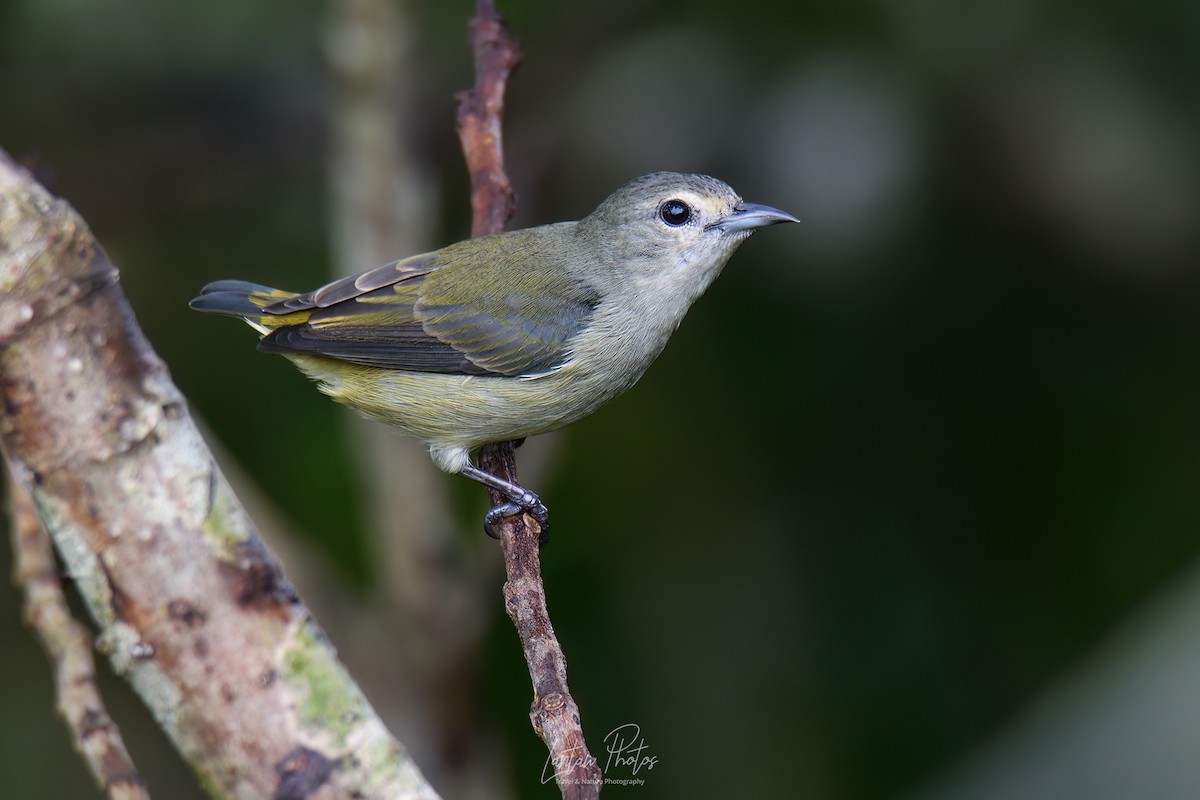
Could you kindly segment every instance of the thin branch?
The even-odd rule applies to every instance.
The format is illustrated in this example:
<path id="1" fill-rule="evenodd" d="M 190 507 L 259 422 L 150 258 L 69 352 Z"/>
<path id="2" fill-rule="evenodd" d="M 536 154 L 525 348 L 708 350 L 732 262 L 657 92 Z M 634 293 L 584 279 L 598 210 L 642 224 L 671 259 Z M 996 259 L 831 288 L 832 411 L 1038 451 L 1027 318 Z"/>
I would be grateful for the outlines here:
<path id="1" fill-rule="evenodd" d="M 516 211 L 515 195 L 504 166 L 502 130 L 502 117 L 507 80 L 521 61 L 520 51 L 508 33 L 503 20 L 496 11 L 493 0 L 478 0 L 475 16 L 469 21 L 469 37 L 475 59 L 475 86 L 458 94 L 457 128 L 471 179 L 473 216 L 472 236 L 477 237 L 502 231 Z"/>
<path id="2" fill-rule="evenodd" d="M 531 676 L 534 694 L 530 715 L 534 729 L 547 745 L 562 797 L 573 799 L 597 798 L 602 782 L 599 766 L 586 747 L 577 706 L 567 687 L 565 656 L 550 624 L 540 569 L 538 524 L 528 514 L 509 517 L 499 526 L 508 579 L 504 588 L 506 609 L 517 630 Z M 476 64 L 475 88 L 459 94 L 457 124 L 472 183 L 473 237 L 501 231 L 515 212 L 515 196 L 504 167 L 501 121 L 507 80 L 520 61 L 520 54 L 491 0 L 479 0 L 469 31 Z M 511 442 L 484 445 L 479 456 L 481 468 L 515 483 L 515 458 Z M 489 492 L 493 504 L 508 500 L 493 492 Z"/>
<path id="3" fill-rule="evenodd" d="M 29 493 L 21 486 L 10 468 L 8 482 L 11 538 L 15 557 L 14 581 L 23 590 L 25 620 L 38 636 L 53 665 L 58 709 L 68 728 L 74 745 L 109 800 L 150 800 L 148 794 L 121 737 L 119 729 L 109 715 L 95 681 L 95 664 L 92 652 L 92 638 L 86 627 L 72 617 L 64 595 L 51 540 L 40 520 Z"/>
<path id="4" fill-rule="evenodd" d="M 117 282 L 117 272 L 82 220 L 66 203 L 53 197 L 0 150 L 0 438 L 19 482 L 29 490 L 38 512 L 99 630 L 97 641 L 117 672 L 128 680 L 214 797 L 326 798 L 360 796 L 428 799 L 437 797 L 337 659 L 333 648 L 260 540 L 189 417 L 185 401 L 140 330 Z"/>

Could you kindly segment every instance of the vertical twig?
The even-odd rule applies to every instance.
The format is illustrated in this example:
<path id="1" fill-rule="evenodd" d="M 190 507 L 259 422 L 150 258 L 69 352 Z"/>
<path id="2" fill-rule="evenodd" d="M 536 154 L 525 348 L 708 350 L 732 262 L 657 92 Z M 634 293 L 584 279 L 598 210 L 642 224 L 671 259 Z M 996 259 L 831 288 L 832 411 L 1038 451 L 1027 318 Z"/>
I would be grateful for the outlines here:
<path id="1" fill-rule="evenodd" d="M 10 531 L 15 559 L 14 580 L 24 595 L 26 622 L 36 633 L 52 662 L 59 711 L 67 725 L 74 745 L 109 800 L 149 800 L 149 796 L 126 748 L 116 724 L 108 714 L 96 683 L 91 636 L 85 626 L 72 617 L 64 595 L 50 536 L 42 525 L 30 495 L 12 473 L 11 464 L 8 470 Z"/>
<path id="2" fill-rule="evenodd" d="M 473 216 L 472 237 L 501 232 L 515 212 L 515 196 L 504 166 L 502 131 L 502 116 L 507 80 L 521 61 L 520 51 L 509 35 L 502 19 L 496 11 L 493 0 L 478 0 L 475 16 L 469 21 L 469 36 L 475 59 L 475 86 L 458 94 L 457 127 L 471 179 Z"/>
<path id="3" fill-rule="evenodd" d="M 597 798 L 602 780 L 598 765 L 587 749 L 576 704 L 567 687 L 565 658 L 549 621 L 540 569 L 537 522 L 527 515 L 509 517 L 499 526 L 508 579 L 504 589 L 507 611 L 519 634 L 535 693 L 530 713 L 532 725 L 549 749 L 556 780 L 564 798 Z M 468 30 L 475 60 L 475 87 L 458 95 L 457 128 L 472 181 L 473 237 L 501 231 L 515 212 L 515 196 L 504 167 L 501 123 L 506 82 L 520 60 L 520 53 L 491 0 L 479 0 Z M 515 483 L 515 459 L 511 442 L 484 445 L 479 456 L 481 468 Z M 493 504 L 507 500 L 490 491 Z"/>

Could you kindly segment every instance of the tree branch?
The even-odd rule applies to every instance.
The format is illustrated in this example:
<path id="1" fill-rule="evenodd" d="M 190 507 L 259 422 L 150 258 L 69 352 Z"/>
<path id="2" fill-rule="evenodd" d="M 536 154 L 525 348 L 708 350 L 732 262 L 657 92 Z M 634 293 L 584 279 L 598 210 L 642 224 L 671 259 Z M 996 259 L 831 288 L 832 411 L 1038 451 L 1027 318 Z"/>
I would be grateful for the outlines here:
<path id="1" fill-rule="evenodd" d="M 96 683 L 91 634 L 72 617 L 64 595 L 51 541 L 39 518 L 31 496 L 16 480 L 10 468 L 8 482 L 11 538 L 15 557 L 14 580 L 24 593 L 26 622 L 37 634 L 53 665 L 59 713 L 67 724 L 74 745 L 99 785 L 110 800 L 149 800 L 149 796 L 126 748 L 116 724 L 108 714 Z"/>
<path id="2" fill-rule="evenodd" d="M 334 650 L 259 539 L 189 417 L 185 401 L 139 329 L 117 283 L 118 274 L 81 219 L 65 202 L 55 199 L 0 150 L 0 440 L 99 629 L 98 644 L 116 670 L 130 682 L 213 796 L 246 798 L 437 797 L 336 658 Z"/>
<path id="3" fill-rule="evenodd" d="M 520 50 L 508 34 L 503 20 L 496 11 L 493 0 L 478 0 L 475 16 L 469 21 L 469 37 L 475 60 L 475 86 L 458 94 L 457 127 L 471 179 L 473 217 L 472 238 L 502 231 L 516 211 L 515 195 L 504 166 L 502 130 L 502 115 L 507 81 L 521 60 Z"/>
<path id="4" fill-rule="evenodd" d="M 532 725 L 549 749 L 555 777 L 564 798 L 597 798 L 602 782 L 600 768 L 587 749 L 576 704 L 567 687 L 565 658 L 549 619 L 540 569 L 539 546 L 540 527 L 528 514 L 508 517 L 499 526 L 508 579 L 504 588 L 507 613 L 513 621 L 521 641 L 533 685 L 534 697 L 530 714 Z M 468 30 L 476 64 L 475 87 L 458 95 L 457 127 L 471 177 L 474 237 L 502 231 L 515 211 L 515 197 L 504 166 L 501 121 L 507 80 L 520 61 L 520 54 L 491 0 L 480 0 Z M 511 442 L 484 445 L 479 454 L 480 468 L 516 483 L 515 456 Z M 508 500 L 493 491 L 488 491 L 493 505 Z"/>

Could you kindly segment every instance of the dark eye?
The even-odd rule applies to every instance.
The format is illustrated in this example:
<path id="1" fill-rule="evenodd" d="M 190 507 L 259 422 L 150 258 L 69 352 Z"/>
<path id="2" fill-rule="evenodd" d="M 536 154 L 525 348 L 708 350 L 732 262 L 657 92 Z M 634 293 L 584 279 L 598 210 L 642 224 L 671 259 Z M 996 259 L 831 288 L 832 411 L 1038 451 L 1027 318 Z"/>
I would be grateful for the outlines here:
<path id="1" fill-rule="evenodd" d="M 678 227 L 687 223 L 692 218 L 692 208 L 686 203 L 677 199 L 673 199 L 665 202 L 659 207 L 658 216 L 667 224 L 673 227 Z"/>

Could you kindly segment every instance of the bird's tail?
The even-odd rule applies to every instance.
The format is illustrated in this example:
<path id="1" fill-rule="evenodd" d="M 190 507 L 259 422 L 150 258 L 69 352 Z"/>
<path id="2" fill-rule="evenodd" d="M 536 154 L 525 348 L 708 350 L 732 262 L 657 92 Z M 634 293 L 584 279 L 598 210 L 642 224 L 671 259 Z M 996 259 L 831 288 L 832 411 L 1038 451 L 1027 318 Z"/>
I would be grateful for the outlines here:
<path id="1" fill-rule="evenodd" d="M 297 293 L 280 290 L 262 285 L 240 280 L 223 280 L 208 284 L 201 289 L 200 294 L 189 302 L 189 307 L 194 310 L 242 318 L 259 332 L 265 334 L 273 329 L 305 322 L 310 313 L 306 310 L 289 313 L 265 312 L 265 307 L 298 297 Z"/>

